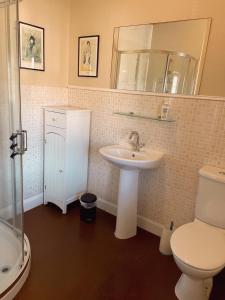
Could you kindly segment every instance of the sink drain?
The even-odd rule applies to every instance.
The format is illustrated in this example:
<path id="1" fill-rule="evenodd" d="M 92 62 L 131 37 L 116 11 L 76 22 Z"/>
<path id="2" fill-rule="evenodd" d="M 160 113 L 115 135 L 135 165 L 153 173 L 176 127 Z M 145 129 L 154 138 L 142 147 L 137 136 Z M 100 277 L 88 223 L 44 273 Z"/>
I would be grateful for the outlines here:
<path id="1" fill-rule="evenodd" d="M 11 266 L 3 266 L 1 269 L 1 273 L 5 273 L 9 272 L 11 268 L 9 267 Z"/>

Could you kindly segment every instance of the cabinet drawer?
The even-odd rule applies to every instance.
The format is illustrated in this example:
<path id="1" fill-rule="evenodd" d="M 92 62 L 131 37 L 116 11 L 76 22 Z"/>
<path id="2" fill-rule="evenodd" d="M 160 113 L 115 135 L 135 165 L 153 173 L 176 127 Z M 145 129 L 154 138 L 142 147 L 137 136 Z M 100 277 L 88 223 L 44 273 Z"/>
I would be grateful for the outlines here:
<path id="1" fill-rule="evenodd" d="M 65 128 L 66 126 L 66 115 L 62 113 L 46 111 L 45 114 L 45 119 L 46 125 L 62 128 Z"/>

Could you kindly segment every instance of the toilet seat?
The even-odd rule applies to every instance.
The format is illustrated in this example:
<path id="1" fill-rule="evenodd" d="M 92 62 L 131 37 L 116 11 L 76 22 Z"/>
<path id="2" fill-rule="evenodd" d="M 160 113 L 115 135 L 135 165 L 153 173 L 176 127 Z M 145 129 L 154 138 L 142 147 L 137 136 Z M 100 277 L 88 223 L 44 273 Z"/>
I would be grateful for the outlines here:
<path id="1" fill-rule="evenodd" d="M 171 238 L 171 248 L 173 253 L 178 259 L 182 261 L 186 264 L 194 268 L 207 271 L 219 269 L 225 266 L 225 231 L 221 229 L 212 226 L 198 220 L 195 220 L 194 222 L 186 224 L 178 228 L 173 234 Z"/>

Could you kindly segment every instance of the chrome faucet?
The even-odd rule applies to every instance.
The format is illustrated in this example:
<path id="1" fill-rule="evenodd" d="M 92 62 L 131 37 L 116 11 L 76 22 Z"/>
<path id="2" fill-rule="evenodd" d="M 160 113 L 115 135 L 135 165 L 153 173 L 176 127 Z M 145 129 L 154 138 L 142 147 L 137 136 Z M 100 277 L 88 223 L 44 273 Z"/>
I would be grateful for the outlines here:
<path id="1" fill-rule="evenodd" d="M 129 140 L 130 144 L 133 146 L 133 150 L 139 152 L 141 148 L 145 146 L 145 144 L 143 143 L 138 142 L 140 141 L 139 133 L 137 131 L 133 131 L 130 133 Z"/>

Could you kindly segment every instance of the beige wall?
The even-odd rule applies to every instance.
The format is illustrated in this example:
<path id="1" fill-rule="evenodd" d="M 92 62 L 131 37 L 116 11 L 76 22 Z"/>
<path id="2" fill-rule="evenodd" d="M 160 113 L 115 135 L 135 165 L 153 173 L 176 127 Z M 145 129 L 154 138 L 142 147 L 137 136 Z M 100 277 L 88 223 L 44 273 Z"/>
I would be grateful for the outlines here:
<path id="1" fill-rule="evenodd" d="M 69 84 L 75 85 L 99 87 L 110 88 L 110 82 L 111 57 L 112 49 L 113 28 L 117 26 L 155 22 L 177 20 L 183 19 L 212 17 L 213 20 L 211 28 L 211 32 L 207 54 L 207 59 L 204 70 L 205 71 L 200 93 L 211 95 L 225 95 L 225 65 L 224 61 L 225 43 L 225 20 L 224 16 L 225 2 L 222 0 L 173 0 L 169 1 L 161 0 L 144 0 L 140 1 L 128 0 L 115 0 L 113 1 L 99 0 L 94 1 L 90 0 L 83 1 L 82 0 L 72 1 L 71 14 L 70 53 Z M 100 34 L 100 51 L 99 78 L 79 78 L 77 75 L 77 37 L 81 35 L 91 35 L 94 34 Z"/>
<path id="2" fill-rule="evenodd" d="M 203 17 L 212 17 L 213 20 L 203 79 L 200 93 L 211 95 L 225 95 L 225 65 L 223 57 L 225 50 L 225 21 L 223 13 L 225 8 L 225 4 L 223 0 L 216 0 L 213 2 L 210 0 L 177 0 L 166 1 L 162 0 L 146 0 L 138 1 L 130 0 L 118 1 L 88 0 L 84 1 L 78 0 L 23 0 L 20 4 L 20 20 L 26 22 L 46 28 L 45 29 L 46 39 L 45 56 L 46 68 L 45 72 L 41 72 L 28 70 L 21 70 L 22 83 L 25 84 L 55 86 L 65 86 L 69 83 L 75 85 L 110 88 L 110 75 L 112 46 L 113 28 L 117 26 L 184 19 Z M 100 34 L 100 51 L 99 78 L 79 78 L 77 75 L 77 37 L 81 35 L 89 35 L 92 34 Z M 69 28 L 71 24 L 71 31 Z"/>
<path id="3" fill-rule="evenodd" d="M 69 14 L 70 0 L 23 0 L 20 4 L 20 21 L 43 27 L 45 28 L 45 72 L 26 70 L 21 70 L 21 78 L 22 84 L 34 85 L 57 86 L 67 86 L 68 82 L 68 62 L 69 28 L 70 16 Z"/>

